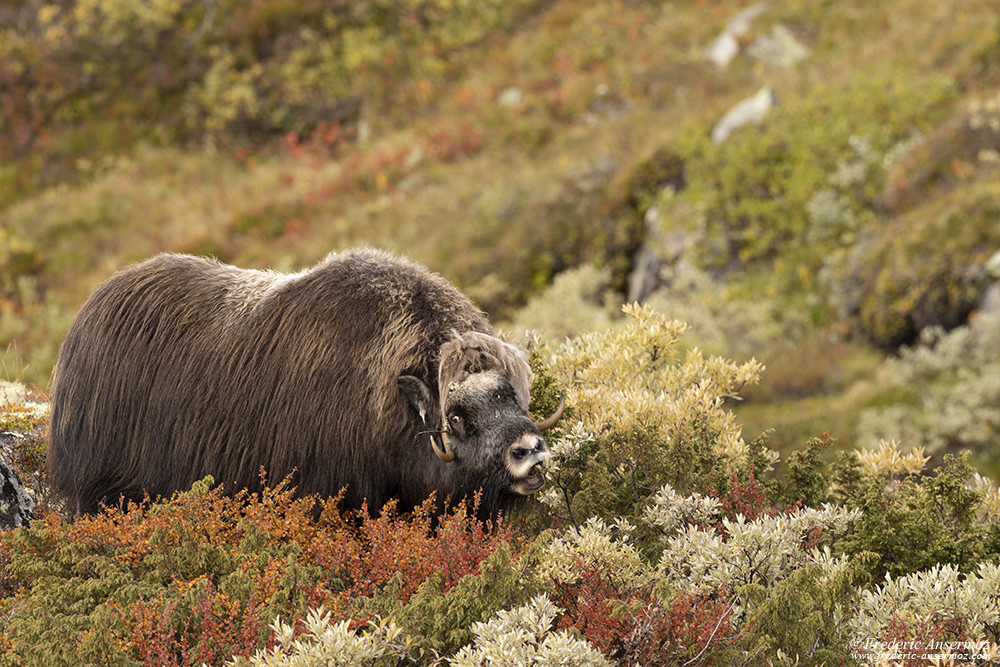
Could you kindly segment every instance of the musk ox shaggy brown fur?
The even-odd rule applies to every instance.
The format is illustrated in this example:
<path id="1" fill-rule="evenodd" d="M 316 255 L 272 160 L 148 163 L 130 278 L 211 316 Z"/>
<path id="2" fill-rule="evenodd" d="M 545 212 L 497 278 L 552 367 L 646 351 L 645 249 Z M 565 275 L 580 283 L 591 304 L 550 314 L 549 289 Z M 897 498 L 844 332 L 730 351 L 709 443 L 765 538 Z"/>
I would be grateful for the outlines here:
<path id="1" fill-rule="evenodd" d="M 538 430 L 551 425 L 558 415 L 536 424 L 527 415 L 531 371 L 522 351 L 496 338 L 484 314 L 446 280 L 420 266 L 382 251 L 365 249 L 330 255 L 316 267 L 294 274 L 240 269 L 200 257 L 164 254 L 119 272 L 98 288 L 84 304 L 61 347 L 54 378 L 48 461 L 51 489 L 66 499 L 68 511 L 93 512 L 104 504 L 167 495 L 211 474 L 228 491 L 259 487 L 261 468 L 275 481 L 291 475 L 300 495 L 334 496 L 345 486 L 344 507 L 376 509 L 395 496 L 403 508 L 414 507 L 432 493 L 455 500 L 482 489 L 481 514 L 492 516 L 517 497 L 537 491 L 544 482 L 539 466 L 550 454 Z"/>

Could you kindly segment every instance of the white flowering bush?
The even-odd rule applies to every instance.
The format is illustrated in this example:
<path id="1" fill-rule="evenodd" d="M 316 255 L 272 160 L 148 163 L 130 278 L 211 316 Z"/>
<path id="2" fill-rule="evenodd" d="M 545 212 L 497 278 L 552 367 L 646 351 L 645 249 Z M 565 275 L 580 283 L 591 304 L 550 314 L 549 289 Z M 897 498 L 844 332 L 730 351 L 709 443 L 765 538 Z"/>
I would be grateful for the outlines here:
<path id="1" fill-rule="evenodd" d="M 1000 346 L 1000 314 L 982 315 L 969 324 L 946 333 L 940 327 L 924 330 L 918 344 L 901 350 L 898 357 L 887 360 L 878 374 L 878 393 L 877 404 L 862 411 L 858 418 L 857 441 L 864 446 L 871 446 L 883 439 L 897 438 L 936 454 L 966 448 L 979 452 L 987 453 L 1000 436 L 1000 360 L 995 352 Z"/>
<path id="2" fill-rule="evenodd" d="M 279 618 L 271 625 L 277 644 L 273 649 L 257 651 L 251 658 L 238 658 L 226 664 L 231 667 L 358 667 L 374 667 L 395 665 L 408 654 L 409 644 L 401 629 L 391 620 L 373 624 L 360 633 L 350 630 L 351 620 L 332 621 L 330 614 L 321 608 L 310 610 L 304 621 L 305 631 L 296 639 L 294 624 L 283 623 Z"/>
<path id="3" fill-rule="evenodd" d="M 910 631 L 927 632 L 930 627 L 945 622 L 954 622 L 972 640 L 997 640 L 997 625 L 1000 621 L 1000 563 L 989 562 L 980 564 L 973 572 L 963 575 L 953 564 L 937 565 L 927 570 L 899 577 L 887 576 L 884 583 L 861 593 L 856 609 L 849 622 L 855 644 L 863 644 L 866 639 L 885 637 L 893 624 L 899 629 L 900 624 Z"/>
<path id="4" fill-rule="evenodd" d="M 723 518 L 718 528 L 688 524 L 666 540 L 666 547 L 659 561 L 658 569 L 672 589 L 707 595 L 727 587 L 735 590 L 752 583 L 770 588 L 800 567 L 817 561 L 817 555 L 809 548 L 811 542 L 817 542 L 820 534 L 833 534 L 844 531 L 858 516 L 859 512 L 828 504 L 819 509 L 805 508 L 774 516 L 762 515 L 751 521 L 739 514 L 733 519 Z"/>
<path id="5" fill-rule="evenodd" d="M 495 617 L 485 622 L 473 624 L 472 631 L 476 639 L 473 644 L 462 648 L 448 663 L 454 667 L 522 667 L 528 665 L 556 665 L 568 667 L 609 667 L 612 663 L 585 641 L 577 638 L 565 631 L 551 632 L 553 621 L 561 611 L 544 594 L 534 598 L 527 604 L 517 608 L 498 612 Z"/>

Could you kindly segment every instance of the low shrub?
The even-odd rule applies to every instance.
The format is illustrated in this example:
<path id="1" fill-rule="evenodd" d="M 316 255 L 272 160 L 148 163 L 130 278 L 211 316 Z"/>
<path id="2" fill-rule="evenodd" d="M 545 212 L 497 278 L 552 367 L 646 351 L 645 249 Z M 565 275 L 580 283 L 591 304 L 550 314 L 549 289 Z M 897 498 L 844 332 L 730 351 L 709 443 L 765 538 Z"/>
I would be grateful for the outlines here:
<path id="1" fill-rule="evenodd" d="M 544 350 L 553 375 L 566 390 L 576 422 L 565 436 L 552 444 L 557 456 L 552 475 L 553 486 L 541 499 L 557 514 L 577 526 L 596 515 L 610 521 L 622 516 L 637 524 L 645 506 L 664 483 L 686 492 L 697 486 L 723 488 L 728 477 L 726 463 L 746 468 L 750 463 L 750 449 L 743 440 L 731 413 L 724 408 L 725 397 L 736 395 L 743 386 L 755 382 L 762 367 L 753 360 L 740 365 L 719 358 L 703 356 L 698 349 L 689 349 L 681 362 L 678 340 L 687 327 L 678 321 L 670 321 L 647 307 L 627 306 L 623 309 L 631 321 L 622 328 L 583 335 L 556 348 Z"/>
<path id="2" fill-rule="evenodd" d="M 410 665 L 521 664 L 526 660 L 584 665 L 863 664 L 888 660 L 886 648 L 903 641 L 984 642 L 982 656 L 996 653 L 1000 620 L 996 562 L 1000 553 L 1000 492 L 960 457 L 949 457 L 931 473 L 922 449 L 905 452 L 894 443 L 843 455 L 832 465 L 825 459 L 830 437 L 813 438 L 779 467 L 763 438 L 745 442 L 723 401 L 760 372 L 756 363 L 739 365 L 691 352 L 681 362 L 676 343 L 684 325 L 667 321 L 649 308 L 632 306 L 626 326 L 531 351 L 536 373 L 532 411 L 549 413 L 564 390 L 570 403 L 563 423 L 545 434 L 555 454 L 549 495 L 492 525 L 475 520 L 475 502 L 433 518 L 434 498 L 404 517 L 389 504 L 379 516 L 338 511 L 336 499 L 297 498 L 287 484 L 228 497 L 208 479 L 169 499 L 114 508 L 69 522 L 52 513 L 0 537 L 0 665 L 292 665 L 315 659 L 328 664 Z"/>
<path id="3" fill-rule="evenodd" d="M 169 500 L 144 506 L 131 505 L 68 523 L 51 514 L 26 529 L 2 535 L 8 560 L 6 589 L 19 591 L 9 602 L 16 611 L 4 629 L 4 639 L 13 647 L 4 664 L 78 664 L 79 659 L 104 664 L 194 665 L 252 653 L 270 640 L 268 625 L 276 616 L 297 619 L 321 604 L 339 617 L 357 613 L 362 624 L 367 616 L 362 601 L 388 587 L 404 605 L 432 573 L 443 591 L 449 590 L 501 546 L 514 540 L 508 528 L 491 529 L 470 518 L 464 507 L 431 525 L 431 500 L 406 519 L 389 508 L 377 517 L 341 515 L 333 500 L 297 499 L 284 484 L 255 495 L 224 496 L 208 479 Z"/>
<path id="4" fill-rule="evenodd" d="M 544 595 L 532 599 L 527 605 L 497 613 L 493 619 L 473 626 L 475 642 L 462 650 L 448 663 L 456 667 L 472 667 L 484 664 L 507 667 L 531 664 L 557 664 L 572 667 L 603 667 L 612 665 L 600 652 L 564 631 L 550 632 L 555 618 L 562 612 Z"/>
<path id="5" fill-rule="evenodd" d="M 841 462 L 840 487 L 837 492 L 845 504 L 861 512 L 851 531 L 840 541 L 840 548 L 847 553 L 873 552 L 880 555 L 872 574 L 878 579 L 886 575 L 899 576 L 927 569 L 937 564 L 951 564 L 963 570 L 970 569 L 987 557 L 995 558 L 997 553 L 988 553 L 987 537 L 991 524 L 980 516 L 984 495 L 969 488 L 973 472 L 965 457 L 945 456 L 944 463 L 930 474 L 921 474 L 927 459 L 920 456 L 901 457 L 896 443 L 887 443 L 879 451 L 862 453 L 868 471 L 852 479 L 842 471 L 852 465 L 851 455 Z"/>
<path id="6" fill-rule="evenodd" d="M 998 475 L 993 448 L 1000 431 L 1000 387 L 997 380 L 1000 369 L 995 353 L 1000 341 L 1000 316 L 984 314 L 967 324 L 947 332 L 937 326 L 924 330 L 915 345 L 900 349 L 898 355 L 883 362 L 873 382 L 874 394 L 858 415 L 855 440 L 863 447 L 874 448 L 882 440 L 898 439 L 923 449 L 938 460 L 946 453 L 956 454 L 967 449 L 982 472 Z"/>
<path id="7" fill-rule="evenodd" d="M 684 161 L 687 186 L 676 202 L 692 204 L 704 241 L 698 251 L 703 265 L 725 270 L 761 263 L 767 265 L 797 246 L 806 248 L 805 264 L 785 262 L 788 269 L 818 271 L 824 254 L 854 239 L 852 220 L 859 212 L 876 204 L 885 175 L 884 157 L 899 143 L 910 139 L 915 130 L 933 121 L 954 95 L 950 83 L 942 78 L 931 80 L 908 72 L 857 73 L 849 82 L 816 89 L 807 100 L 797 100 L 774 109 L 762 125 L 745 128 L 718 145 L 710 141 L 707 132 L 688 142 L 680 152 Z M 824 202 L 836 205 L 837 215 L 819 214 Z M 830 123 L 815 123 L 817 117 L 838 119 Z M 677 220 L 678 225 L 690 227 L 684 220 Z M 813 199 L 821 192 L 823 200 Z"/>

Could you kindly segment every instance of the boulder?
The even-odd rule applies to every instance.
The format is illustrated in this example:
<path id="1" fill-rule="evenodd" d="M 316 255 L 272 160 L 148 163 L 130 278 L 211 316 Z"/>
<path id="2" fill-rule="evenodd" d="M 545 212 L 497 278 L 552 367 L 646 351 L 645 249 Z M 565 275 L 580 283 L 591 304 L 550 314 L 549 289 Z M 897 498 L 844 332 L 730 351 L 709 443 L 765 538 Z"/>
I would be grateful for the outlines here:
<path id="1" fill-rule="evenodd" d="M 15 528 L 29 524 L 33 517 L 34 501 L 23 485 L 10 465 L 6 462 L 12 451 L 14 442 L 26 436 L 22 433 L 17 431 L 0 431 L 0 529 Z"/>
<path id="2" fill-rule="evenodd" d="M 777 98 L 770 88 L 764 87 L 752 96 L 739 102 L 730 109 L 713 129 L 711 135 L 714 143 L 719 144 L 726 140 L 735 131 L 748 123 L 760 123 L 771 109 L 778 104 Z"/>
<path id="3" fill-rule="evenodd" d="M 774 26 L 769 34 L 759 37 L 747 48 L 748 56 L 768 66 L 783 69 L 790 69 L 808 56 L 808 50 L 794 35 L 789 29 L 779 24 Z"/>
<path id="4" fill-rule="evenodd" d="M 757 17 L 767 9 L 767 3 L 758 3 L 743 9 L 731 18 L 721 33 L 705 51 L 706 57 L 721 68 L 725 68 L 738 55 L 740 48 L 740 41 L 749 30 L 752 23 Z"/>

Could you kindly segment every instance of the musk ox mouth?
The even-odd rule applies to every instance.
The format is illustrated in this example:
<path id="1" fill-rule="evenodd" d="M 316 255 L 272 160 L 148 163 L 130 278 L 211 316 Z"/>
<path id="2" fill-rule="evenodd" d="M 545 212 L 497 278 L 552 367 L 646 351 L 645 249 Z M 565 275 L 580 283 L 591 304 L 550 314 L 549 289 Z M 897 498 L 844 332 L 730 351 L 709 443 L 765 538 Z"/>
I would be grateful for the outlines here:
<path id="1" fill-rule="evenodd" d="M 530 494 L 540 489 L 545 484 L 545 477 L 537 465 L 536 467 L 532 469 L 531 473 L 523 482 L 524 487 Z"/>
<path id="2" fill-rule="evenodd" d="M 529 495 L 535 493 L 544 486 L 545 481 L 545 477 L 540 464 L 531 468 L 527 476 L 517 480 L 512 483 L 511 487 L 513 491 L 521 495 Z"/>

